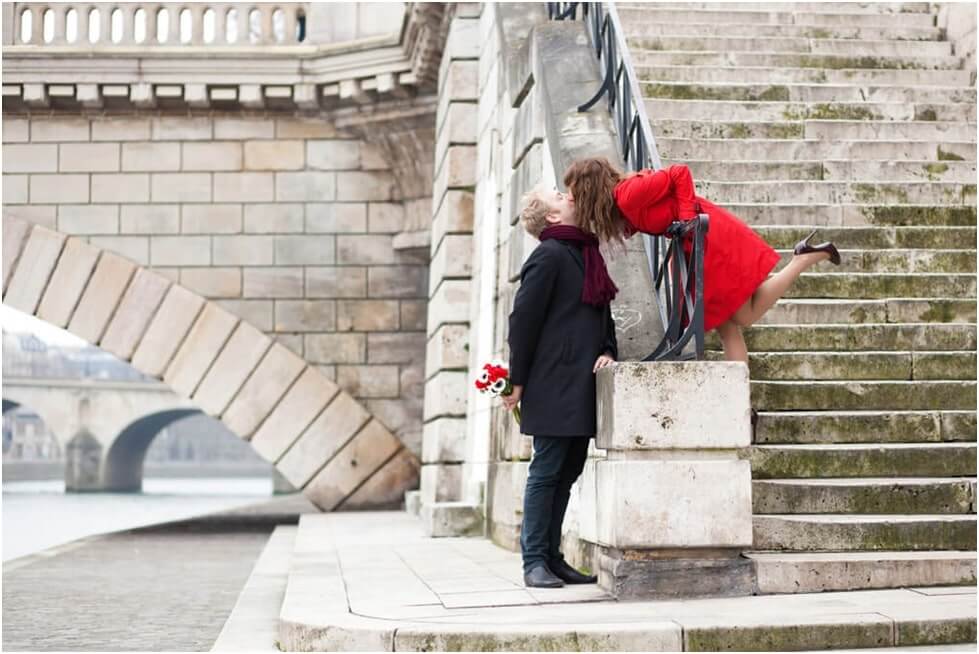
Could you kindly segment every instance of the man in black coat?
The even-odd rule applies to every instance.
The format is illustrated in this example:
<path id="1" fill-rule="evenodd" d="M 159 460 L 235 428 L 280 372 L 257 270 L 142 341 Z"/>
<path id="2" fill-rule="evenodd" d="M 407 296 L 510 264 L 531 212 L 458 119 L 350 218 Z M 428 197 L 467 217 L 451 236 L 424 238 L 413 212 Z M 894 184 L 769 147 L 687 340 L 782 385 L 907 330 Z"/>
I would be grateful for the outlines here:
<path id="1" fill-rule="evenodd" d="M 583 289 L 598 267 L 615 294 L 595 239 L 575 227 L 573 197 L 554 191 L 534 193 L 521 216 L 529 233 L 542 240 L 523 265 L 520 284 L 509 320 L 510 376 L 515 392 L 503 401 L 509 409 L 521 403 L 521 433 L 533 435 L 534 454 L 530 465 L 525 495 L 521 542 L 525 585 L 535 587 L 558 587 L 568 583 L 596 583 L 597 577 L 580 573 L 565 561 L 560 551 L 561 529 L 572 486 L 583 470 L 590 440 L 596 433 L 596 371 L 617 359 L 615 328 L 608 302 L 600 305 L 583 301 Z"/>

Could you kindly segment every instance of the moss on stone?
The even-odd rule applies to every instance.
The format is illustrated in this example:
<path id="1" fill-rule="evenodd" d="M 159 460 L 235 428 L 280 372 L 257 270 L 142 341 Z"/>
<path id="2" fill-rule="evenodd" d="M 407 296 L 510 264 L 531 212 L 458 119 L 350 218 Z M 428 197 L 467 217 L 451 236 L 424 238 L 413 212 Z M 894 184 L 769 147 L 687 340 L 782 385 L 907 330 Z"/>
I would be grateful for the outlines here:
<path id="1" fill-rule="evenodd" d="M 930 179 L 933 179 L 943 174 L 948 171 L 949 167 L 946 163 L 935 162 L 933 163 L 924 164 L 923 168 Z"/>
<path id="2" fill-rule="evenodd" d="M 915 112 L 915 120 L 922 121 L 937 121 L 938 119 L 936 111 L 932 108 L 929 107 Z"/>
<path id="3" fill-rule="evenodd" d="M 748 125 L 744 123 L 732 123 L 727 130 L 727 138 L 738 139 L 748 139 L 751 135 L 751 131 Z"/>
<path id="4" fill-rule="evenodd" d="M 939 145 L 937 151 L 937 156 L 938 160 L 943 161 L 964 161 L 963 157 L 951 152 L 944 151 Z"/>
<path id="5" fill-rule="evenodd" d="M 778 123 L 770 126 L 768 130 L 768 134 L 771 138 L 778 139 L 791 139 L 802 138 L 804 135 L 804 125 L 801 123 Z"/>
<path id="6" fill-rule="evenodd" d="M 864 107 L 849 105 L 829 103 L 821 103 L 813 106 L 808 112 L 808 118 L 815 120 L 881 120 L 883 117 L 869 109 Z"/>

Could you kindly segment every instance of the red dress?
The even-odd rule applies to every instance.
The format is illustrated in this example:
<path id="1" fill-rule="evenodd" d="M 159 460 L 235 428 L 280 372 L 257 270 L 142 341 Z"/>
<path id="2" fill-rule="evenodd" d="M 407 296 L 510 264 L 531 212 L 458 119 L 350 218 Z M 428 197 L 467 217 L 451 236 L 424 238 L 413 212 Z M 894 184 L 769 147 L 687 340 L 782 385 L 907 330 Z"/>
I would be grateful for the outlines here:
<path id="1" fill-rule="evenodd" d="M 780 257 L 765 241 L 733 214 L 696 195 L 691 174 L 686 165 L 674 165 L 658 171 L 644 170 L 620 182 L 613 192 L 621 213 L 637 231 L 656 235 L 663 234 L 672 221 L 689 220 L 698 214 L 697 206 L 710 217 L 704 267 L 705 330 L 711 330 L 724 323 L 747 301 L 778 263 Z M 684 245 L 688 253 L 691 246 L 689 242 Z"/>

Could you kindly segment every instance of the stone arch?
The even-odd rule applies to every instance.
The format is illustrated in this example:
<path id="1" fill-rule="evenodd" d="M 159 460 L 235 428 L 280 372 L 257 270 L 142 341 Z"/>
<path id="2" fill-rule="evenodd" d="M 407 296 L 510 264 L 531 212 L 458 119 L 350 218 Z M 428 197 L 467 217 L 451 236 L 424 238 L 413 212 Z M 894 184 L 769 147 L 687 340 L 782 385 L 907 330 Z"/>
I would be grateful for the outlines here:
<path id="1" fill-rule="evenodd" d="M 65 443 L 58 437 L 59 427 L 52 422 L 43 410 L 39 410 L 33 405 L 25 402 L 21 400 L 11 399 L 7 397 L 2 397 L 2 415 L 15 409 L 23 407 L 38 416 L 56 445 L 63 455 L 64 451 Z"/>
<path id="2" fill-rule="evenodd" d="M 159 433 L 168 426 L 186 417 L 201 413 L 200 409 L 180 408 L 148 414 L 134 421 L 125 427 L 113 440 L 104 460 L 102 470 L 102 490 L 114 492 L 135 492 L 142 489 L 143 469 L 146 454 L 152 442 Z"/>
<path id="3" fill-rule="evenodd" d="M 177 393 L 245 439 L 295 487 L 322 510 L 388 507 L 400 500 L 402 492 L 417 485 L 418 458 L 369 411 L 316 368 L 244 320 L 165 277 L 123 257 L 48 228 L 7 216 L 3 219 L 3 301 L 14 308 L 58 326 L 117 356 L 148 376 L 160 379 Z"/>

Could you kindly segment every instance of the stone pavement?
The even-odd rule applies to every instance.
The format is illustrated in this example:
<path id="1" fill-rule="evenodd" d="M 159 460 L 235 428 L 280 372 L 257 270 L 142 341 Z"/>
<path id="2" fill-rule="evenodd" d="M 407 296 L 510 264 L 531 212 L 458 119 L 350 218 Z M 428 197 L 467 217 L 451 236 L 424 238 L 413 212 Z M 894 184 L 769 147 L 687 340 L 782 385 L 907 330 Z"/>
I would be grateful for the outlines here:
<path id="1" fill-rule="evenodd" d="M 523 588 L 518 555 L 479 538 L 424 538 L 418 520 L 406 513 L 376 513 L 304 515 L 300 520 L 280 617 L 280 646 L 288 650 L 619 650 L 789 650 L 882 647 L 974 642 L 976 637 L 976 587 L 919 588 L 670 601 L 614 602 L 593 585 L 550 590 Z"/>

